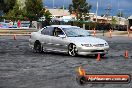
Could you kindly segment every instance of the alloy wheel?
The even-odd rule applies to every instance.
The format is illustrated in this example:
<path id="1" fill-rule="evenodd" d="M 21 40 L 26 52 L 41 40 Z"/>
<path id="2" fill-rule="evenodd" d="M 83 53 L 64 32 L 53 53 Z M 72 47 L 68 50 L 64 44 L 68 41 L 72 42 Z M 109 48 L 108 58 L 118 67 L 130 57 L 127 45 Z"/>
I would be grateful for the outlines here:
<path id="1" fill-rule="evenodd" d="M 70 44 L 68 48 L 68 54 L 72 56 L 76 56 L 77 54 L 77 49 L 75 44 Z"/>

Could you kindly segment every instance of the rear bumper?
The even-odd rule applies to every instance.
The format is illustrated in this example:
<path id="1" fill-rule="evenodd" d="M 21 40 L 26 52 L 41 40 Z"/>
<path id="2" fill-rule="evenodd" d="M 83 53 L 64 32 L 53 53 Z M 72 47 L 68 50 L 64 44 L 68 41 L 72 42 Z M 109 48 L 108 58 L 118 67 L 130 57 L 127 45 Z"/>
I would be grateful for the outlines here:
<path id="1" fill-rule="evenodd" d="M 29 46 L 32 50 L 34 48 L 34 44 L 32 40 L 33 39 L 29 39 Z"/>

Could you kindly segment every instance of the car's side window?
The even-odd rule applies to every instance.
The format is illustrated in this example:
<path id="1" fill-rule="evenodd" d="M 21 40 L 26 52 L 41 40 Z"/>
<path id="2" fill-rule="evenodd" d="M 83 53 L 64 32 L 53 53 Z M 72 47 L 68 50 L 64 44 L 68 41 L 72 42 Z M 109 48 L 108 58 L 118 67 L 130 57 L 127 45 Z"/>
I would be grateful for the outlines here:
<path id="1" fill-rule="evenodd" d="M 59 36 L 57 35 L 64 35 L 64 33 L 61 29 L 56 27 L 55 29 L 54 27 L 54 31 L 53 35 L 57 37 Z"/>
<path id="2" fill-rule="evenodd" d="M 54 28 L 52 27 L 48 27 L 46 28 L 41 31 L 41 34 L 46 35 L 54 36 L 53 35 Z"/>

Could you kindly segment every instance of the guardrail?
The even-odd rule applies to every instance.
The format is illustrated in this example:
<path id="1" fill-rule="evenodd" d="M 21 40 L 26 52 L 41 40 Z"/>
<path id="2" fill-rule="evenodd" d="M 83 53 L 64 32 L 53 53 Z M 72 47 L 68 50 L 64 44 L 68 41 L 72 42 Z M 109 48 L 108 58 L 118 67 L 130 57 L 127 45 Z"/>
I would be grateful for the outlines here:
<path id="1" fill-rule="evenodd" d="M 31 34 L 31 32 L 35 32 L 39 30 L 40 29 L 32 28 L 25 29 L 23 28 L 0 28 L 0 35 L 4 35 L 17 34 Z"/>
<path id="2" fill-rule="evenodd" d="M 19 34 L 18 35 L 22 34 L 25 35 L 33 33 L 31 32 L 36 32 L 40 29 L 32 28 L 0 28 L 0 35 L 10 35 L 17 34 L 15 35 Z M 127 35 L 128 33 L 127 31 L 112 31 L 112 35 Z M 96 30 L 96 34 L 98 35 L 109 36 L 109 31 L 102 31 Z M 87 30 L 92 34 L 94 34 L 94 30 Z M 132 33 L 132 32 L 130 32 L 131 35 Z"/>

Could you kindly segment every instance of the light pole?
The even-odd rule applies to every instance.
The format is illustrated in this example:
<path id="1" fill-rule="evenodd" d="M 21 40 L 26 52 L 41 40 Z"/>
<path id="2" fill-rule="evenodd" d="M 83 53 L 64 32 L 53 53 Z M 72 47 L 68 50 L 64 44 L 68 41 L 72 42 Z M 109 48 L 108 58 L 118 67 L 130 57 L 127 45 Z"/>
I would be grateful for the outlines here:
<path id="1" fill-rule="evenodd" d="M 96 15 L 96 21 L 97 23 L 97 19 L 98 11 L 98 2 L 97 0 L 97 4 Z"/>
<path id="2" fill-rule="evenodd" d="M 54 0 L 53 1 L 53 10 L 54 8 Z"/>
<path id="3" fill-rule="evenodd" d="M 63 15 L 65 15 L 64 12 L 65 7 L 64 6 L 64 0 L 63 1 Z"/>
<path id="4" fill-rule="evenodd" d="M 64 3 L 66 2 L 63 0 L 63 11 L 65 8 Z"/>
<path id="5" fill-rule="evenodd" d="M 118 9 L 119 13 L 119 24 L 121 24 L 121 22 L 120 22 L 123 16 L 123 12 L 122 14 L 123 10 L 122 12 L 123 9 Z"/>

